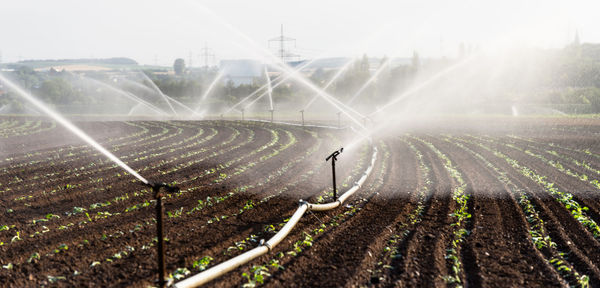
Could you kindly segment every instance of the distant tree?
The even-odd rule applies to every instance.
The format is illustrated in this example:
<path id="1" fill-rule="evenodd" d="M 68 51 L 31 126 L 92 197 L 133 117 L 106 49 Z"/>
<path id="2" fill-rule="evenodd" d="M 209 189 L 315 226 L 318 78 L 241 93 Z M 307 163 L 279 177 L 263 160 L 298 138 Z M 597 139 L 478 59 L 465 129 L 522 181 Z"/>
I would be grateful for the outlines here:
<path id="1" fill-rule="evenodd" d="M 369 74 L 370 65 L 369 60 L 367 54 L 363 54 L 362 61 L 361 59 L 360 66 L 360 72 L 364 74 Z"/>
<path id="2" fill-rule="evenodd" d="M 52 78 L 45 81 L 41 84 L 40 90 L 40 94 L 49 102 L 56 104 L 81 104 L 78 94 L 73 88 L 70 83 L 61 78 Z"/>
<path id="3" fill-rule="evenodd" d="M 414 70 L 419 70 L 420 65 L 421 65 L 419 56 L 417 52 L 415 50 L 413 53 L 412 62 L 412 66 Z"/>
<path id="4" fill-rule="evenodd" d="M 185 70 L 185 63 L 184 59 L 180 58 L 177 58 L 174 63 L 173 68 L 175 72 L 176 75 L 183 75 L 183 74 Z"/>

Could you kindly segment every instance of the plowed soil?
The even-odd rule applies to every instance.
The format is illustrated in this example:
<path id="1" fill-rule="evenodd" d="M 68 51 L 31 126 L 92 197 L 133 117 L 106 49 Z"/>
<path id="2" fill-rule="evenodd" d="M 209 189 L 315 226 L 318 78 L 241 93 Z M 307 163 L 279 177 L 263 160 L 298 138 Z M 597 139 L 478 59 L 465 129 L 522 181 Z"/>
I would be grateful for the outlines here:
<path id="1" fill-rule="evenodd" d="M 376 147 L 379 154 L 368 180 L 342 207 L 325 212 L 308 212 L 285 240 L 268 253 L 208 284 L 220 287 L 259 286 L 278 287 L 393 287 L 438 287 L 443 286 L 508 287 L 600 286 L 600 190 L 600 120 L 568 118 L 457 117 L 416 121 L 377 135 L 370 146 L 365 140 L 344 150 L 335 166 L 340 194 L 361 177 Z M 171 277 L 181 280 L 251 249 L 273 236 L 294 212 L 300 199 L 324 203 L 332 200 L 330 163 L 324 161 L 326 156 L 357 138 L 349 129 L 315 128 L 247 121 L 88 121 L 75 123 L 147 179 L 180 186 L 181 192 L 165 196 L 166 268 Z M 157 284 L 154 205 L 151 189 L 59 126 L 40 118 L 2 117 L 0 126 L 0 287 L 145 287 Z M 458 223 L 457 211 L 464 205 L 466 219 Z M 457 201 L 457 195 L 467 195 L 465 203 Z"/>

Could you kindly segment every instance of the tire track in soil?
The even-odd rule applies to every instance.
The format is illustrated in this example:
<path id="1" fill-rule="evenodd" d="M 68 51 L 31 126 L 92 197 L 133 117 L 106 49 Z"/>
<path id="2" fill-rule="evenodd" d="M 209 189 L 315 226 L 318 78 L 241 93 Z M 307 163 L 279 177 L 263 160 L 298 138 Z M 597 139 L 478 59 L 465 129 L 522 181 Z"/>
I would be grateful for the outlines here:
<path id="1" fill-rule="evenodd" d="M 406 144 L 410 149 L 414 161 L 412 167 L 414 167 L 417 178 L 417 188 L 413 191 L 407 193 L 412 194 L 415 206 L 410 212 L 407 218 L 388 226 L 388 231 L 384 231 L 385 237 L 385 242 L 386 248 L 381 247 L 378 251 L 382 251 L 375 262 L 377 262 L 363 269 L 372 271 L 369 279 L 356 280 L 355 283 L 364 283 L 364 285 L 380 287 L 388 286 L 393 283 L 391 274 L 395 273 L 396 267 L 392 266 L 399 255 L 397 250 L 400 244 L 404 242 L 411 231 L 420 223 L 423 212 L 432 195 L 431 196 L 432 189 L 429 189 L 433 183 L 430 180 L 430 166 L 426 164 L 422 154 L 409 140 L 399 136 L 394 138 Z M 406 162 L 406 159 L 401 160 Z"/>
<path id="2" fill-rule="evenodd" d="M 571 216 L 570 212 L 550 195 L 542 190 L 544 189 L 536 183 L 521 174 L 511 166 L 503 159 L 499 158 L 480 146 L 465 141 L 464 145 L 482 155 L 488 159 L 496 159 L 499 161 L 491 161 L 500 169 L 507 172 L 507 175 L 512 182 L 525 191 L 533 205 L 537 208 L 541 218 L 544 222 L 547 231 L 552 239 L 557 245 L 559 250 L 568 253 L 568 259 L 578 272 L 590 276 L 590 286 L 597 287 L 600 285 L 600 270 L 597 268 L 600 263 L 600 245 L 596 239 L 575 219 Z M 523 159 L 516 159 L 519 163 L 523 163 Z"/>
<path id="3" fill-rule="evenodd" d="M 544 258 L 534 247 L 527 230 L 527 222 L 519 205 L 508 188 L 495 178 L 489 170 L 465 150 L 444 141 L 436 137 L 428 137 L 429 141 L 445 153 L 460 170 L 467 184 L 467 193 L 471 195 L 469 206 L 469 212 L 472 216 L 466 228 L 471 231 L 463 245 L 463 262 L 468 286 L 477 287 L 521 286 L 532 287 L 542 287 L 561 286 L 559 276 L 552 267 L 544 262 Z"/>
<path id="4" fill-rule="evenodd" d="M 377 265 L 389 264 L 388 259 L 382 259 L 381 252 L 389 245 L 389 241 L 392 235 L 408 228 L 412 219 L 410 219 L 422 199 L 427 200 L 430 196 L 426 195 L 422 198 L 419 191 L 425 183 L 419 166 L 419 162 L 416 155 L 406 142 L 398 137 L 394 137 L 388 141 L 393 143 L 390 149 L 395 152 L 398 145 L 403 146 L 407 153 L 406 157 L 396 156 L 392 161 L 390 170 L 388 171 L 387 180 L 384 187 L 394 193 L 391 195 L 384 195 L 384 197 L 394 199 L 394 203 L 375 203 L 378 204 L 389 205 L 393 207 L 383 206 L 387 209 L 393 209 L 395 205 L 404 210 L 404 211 L 396 215 L 394 220 L 381 231 L 368 246 L 369 253 L 369 257 L 364 256 L 352 277 L 347 281 L 345 286 L 350 287 L 355 286 L 359 283 L 374 284 L 379 284 L 380 278 L 374 278 L 373 272 Z M 388 279 L 384 275 L 383 282 Z M 393 186 L 398 184 L 400 188 Z M 378 202 L 382 199 L 376 199 Z"/>
<path id="5" fill-rule="evenodd" d="M 402 258 L 392 260 L 393 269 L 390 274 L 390 282 L 382 286 L 405 286 L 434 287 L 447 285 L 441 276 L 449 274 L 444 256 L 448 245 L 452 237 L 450 225 L 453 221 L 449 215 L 454 209 L 457 203 L 451 198 L 452 181 L 434 152 L 419 141 L 409 141 L 422 153 L 424 162 L 431 168 L 430 177 L 435 186 L 431 187 L 430 198 L 426 201 L 421 222 L 410 231 L 403 242 L 398 245 L 398 251 Z"/>

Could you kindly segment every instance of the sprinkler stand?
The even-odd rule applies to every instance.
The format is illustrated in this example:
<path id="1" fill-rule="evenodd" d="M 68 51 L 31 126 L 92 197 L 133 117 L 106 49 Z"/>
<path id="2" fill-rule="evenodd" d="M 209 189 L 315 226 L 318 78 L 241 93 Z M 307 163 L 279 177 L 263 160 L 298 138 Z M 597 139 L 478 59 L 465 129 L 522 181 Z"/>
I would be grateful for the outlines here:
<path id="1" fill-rule="evenodd" d="M 274 109 L 270 109 L 272 110 L 269 110 L 271 115 L 271 118 L 270 122 L 273 123 L 273 119 Z"/>
<path id="2" fill-rule="evenodd" d="M 165 278 L 166 270 L 165 260 L 164 237 L 164 218 L 162 197 L 166 195 L 160 191 L 162 187 L 168 193 L 177 193 L 179 190 L 179 188 L 175 186 L 171 186 L 165 183 L 160 182 L 154 183 L 149 182 L 145 185 L 152 187 L 154 197 L 156 201 L 156 210 L 157 242 L 158 240 L 157 249 L 157 259 L 159 279 L 158 280 L 158 284 L 161 288 L 166 286 Z"/>
<path id="3" fill-rule="evenodd" d="M 302 121 L 302 126 L 305 126 L 304 119 L 304 110 L 300 110 Z"/>
<path id="4" fill-rule="evenodd" d="M 242 119 L 243 122 L 244 120 L 244 109 L 241 109 Z"/>
<path id="5" fill-rule="evenodd" d="M 326 160 L 327 161 L 330 159 L 332 159 L 331 164 L 332 162 L 332 166 L 333 186 L 333 193 L 334 201 L 337 201 L 337 198 L 336 191 L 337 193 L 336 182 L 335 165 L 335 161 L 337 161 L 337 156 L 344 151 L 342 147 L 339 151 L 337 150 L 327 157 Z"/>

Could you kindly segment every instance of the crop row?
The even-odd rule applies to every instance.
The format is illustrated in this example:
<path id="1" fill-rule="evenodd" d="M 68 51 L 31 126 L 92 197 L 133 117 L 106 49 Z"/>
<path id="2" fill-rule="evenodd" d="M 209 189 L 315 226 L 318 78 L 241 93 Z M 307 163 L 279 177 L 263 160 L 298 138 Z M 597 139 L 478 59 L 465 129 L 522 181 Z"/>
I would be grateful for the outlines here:
<path id="1" fill-rule="evenodd" d="M 18 136 L 25 136 L 45 132 L 56 128 L 56 123 L 52 121 L 48 123 L 39 120 L 35 121 L 31 121 L 19 122 L 24 123 L 19 126 L 0 127 L 0 137 L 5 138 L 13 137 Z"/>
<path id="2" fill-rule="evenodd" d="M 462 264 L 460 257 L 461 244 L 469 233 L 466 227 L 466 222 L 471 216 L 468 212 L 468 201 L 470 197 L 466 192 L 467 185 L 463 178 L 461 173 L 448 157 L 438 149 L 431 143 L 419 138 L 413 136 L 412 138 L 423 143 L 437 155 L 448 173 L 455 182 L 452 192 L 452 198 L 459 206 L 449 215 L 455 219 L 451 226 L 453 229 L 453 238 L 450 245 L 447 249 L 445 258 L 450 262 L 451 274 L 444 277 L 447 283 L 461 285 Z"/>
<path id="3" fill-rule="evenodd" d="M 24 172 L 26 167 L 32 166 L 36 169 L 44 167 L 48 167 L 49 161 L 63 159 L 62 163 L 75 162 L 90 156 L 96 156 L 100 155 L 98 151 L 88 145 L 75 146 L 69 145 L 56 148 L 38 151 L 30 151 L 30 152 L 7 156 L 3 159 L 0 159 L 0 164 L 9 164 L 3 166 L 2 173 L 0 176 L 16 171 L 15 170 Z M 115 152 L 119 147 L 126 146 L 130 146 L 141 141 L 145 141 L 151 138 L 158 136 L 158 134 L 154 134 L 149 136 L 143 136 L 150 133 L 150 128 L 157 128 L 157 126 L 148 123 L 122 122 L 131 127 L 139 129 L 137 132 L 131 132 L 124 136 L 109 139 L 100 144 L 107 146 L 109 151 Z M 40 164 L 47 164 L 41 167 Z"/>
<path id="4" fill-rule="evenodd" d="M 423 213 L 426 206 L 426 202 L 429 198 L 432 189 L 431 170 L 424 160 L 424 156 L 413 143 L 402 137 L 397 137 L 400 141 L 407 145 L 417 160 L 417 168 L 419 172 L 420 185 L 417 188 L 417 201 L 415 207 L 409 214 L 404 222 L 397 226 L 393 225 L 388 226 L 392 234 L 386 242 L 386 245 L 378 258 L 381 259 L 370 272 L 372 281 L 376 278 L 376 282 L 385 280 L 384 275 L 387 269 L 391 272 L 395 269 L 394 265 L 396 261 L 402 257 L 400 250 L 400 245 L 410 233 L 412 227 L 421 222 Z"/>
<path id="5" fill-rule="evenodd" d="M 111 233 L 110 235 L 104 236 L 103 237 L 109 238 L 116 235 L 118 237 L 119 234 L 122 234 L 120 233 Z M 136 228 L 132 230 L 135 231 L 141 229 L 141 227 L 137 225 L 136 224 Z M 142 205 L 145 206 L 150 206 L 150 202 L 148 202 L 148 205 Z M 177 215 L 175 214 L 179 212 L 175 212 L 171 215 Z M 151 225 L 153 223 L 146 223 Z M 115 254 L 115 255 L 120 252 L 116 252 L 118 253 L 112 253 Z M 221 200 L 217 199 L 217 202 Z M 263 160 L 267 160 L 265 159 L 263 158 Z M 288 147 L 283 147 L 286 148 Z M 276 154 L 272 155 L 273 156 Z M 91 219 L 94 220 L 96 219 Z M 180 211 L 179 213 L 181 213 Z M 121 255 L 120 253 L 119 255 Z"/>
<path id="6" fill-rule="evenodd" d="M 555 269 L 570 285 L 582 287 L 589 287 L 589 276 L 578 273 L 571 263 L 567 260 L 566 253 L 559 250 L 557 245 L 551 238 L 546 230 L 544 221 L 540 217 L 539 213 L 531 202 L 527 194 L 511 181 L 507 173 L 501 170 L 483 156 L 458 141 L 469 143 L 465 140 L 456 137 L 452 138 L 444 138 L 444 140 L 455 145 L 471 154 L 485 165 L 489 170 L 493 171 L 496 176 L 498 181 L 504 184 L 517 200 L 526 218 L 528 226 L 527 228 L 533 246 L 545 257 L 545 261 Z"/>

